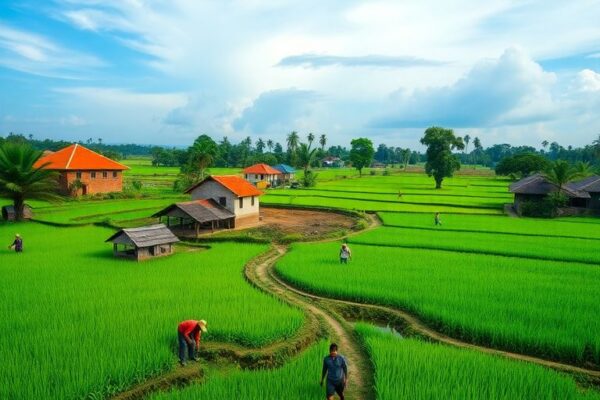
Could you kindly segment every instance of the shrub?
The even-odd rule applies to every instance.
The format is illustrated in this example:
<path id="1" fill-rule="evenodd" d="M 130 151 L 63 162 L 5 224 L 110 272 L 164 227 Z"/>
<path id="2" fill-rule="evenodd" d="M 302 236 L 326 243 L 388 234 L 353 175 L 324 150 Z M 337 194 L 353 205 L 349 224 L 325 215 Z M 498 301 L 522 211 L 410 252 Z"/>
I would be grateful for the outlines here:
<path id="1" fill-rule="evenodd" d="M 543 199 L 538 201 L 525 201 L 521 206 L 521 214 L 524 216 L 532 217 L 553 218 L 557 216 L 559 208 L 566 206 L 568 199 L 563 193 L 554 192 L 547 196 Z"/>
<path id="2" fill-rule="evenodd" d="M 369 171 L 369 174 L 372 176 L 376 175 L 376 171 L 372 169 L 372 170 Z"/>
<path id="3" fill-rule="evenodd" d="M 301 180 L 303 187 L 313 187 L 316 185 L 316 181 L 318 174 L 315 173 L 310 170 L 308 170 L 303 176 Z"/>
<path id="4" fill-rule="evenodd" d="M 390 174 L 390 172 L 387 168 L 383 170 L 382 175 L 385 176 L 389 176 Z"/>

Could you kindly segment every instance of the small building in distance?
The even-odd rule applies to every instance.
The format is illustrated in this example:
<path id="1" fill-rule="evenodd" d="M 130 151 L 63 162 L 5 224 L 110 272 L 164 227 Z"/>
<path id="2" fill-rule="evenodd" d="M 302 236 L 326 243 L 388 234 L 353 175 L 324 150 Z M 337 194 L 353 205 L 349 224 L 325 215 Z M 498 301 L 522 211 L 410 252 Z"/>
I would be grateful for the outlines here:
<path id="1" fill-rule="evenodd" d="M 166 218 L 166 226 L 176 233 L 184 235 L 193 232 L 197 238 L 202 231 L 213 231 L 216 229 L 229 229 L 235 227 L 235 214 L 219 204 L 213 198 L 194 200 L 187 202 L 175 203 L 156 213 L 151 217 L 158 217 L 161 223 Z"/>
<path id="2" fill-rule="evenodd" d="M 8 221 L 16 221 L 16 214 L 15 209 L 13 205 L 4 205 L 1 211 L 3 220 Z M 23 219 L 28 220 L 32 218 L 33 214 L 31 207 L 25 203 L 23 211 Z"/>
<path id="3" fill-rule="evenodd" d="M 99 193 L 121 192 L 123 188 L 123 171 L 129 169 L 128 167 L 86 148 L 79 144 L 74 144 L 55 152 L 42 156 L 33 166 L 59 172 L 59 192 L 64 195 L 71 195 L 75 196 Z"/>
<path id="4" fill-rule="evenodd" d="M 107 239 L 106 242 L 113 242 L 113 252 L 116 257 L 122 257 L 135 259 L 139 261 L 150 258 L 170 255 L 174 252 L 173 244 L 180 240 L 163 224 L 148 226 L 138 228 L 122 229 Z"/>
<path id="5" fill-rule="evenodd" d="M 239 176 L 233 175 L 223 175 L 221 176 L 210 176 L 193 186 L 187 189 L 185 193 L 191 194 L 192 200 L 213 199 L 216 203 L 232 213 L 235 217 L 233 227 L 237 228 L 242 227 L 255 225 L 259 223 L 259 198 L 263 193 L 249 182 Z"/>
<path id="6" fill-rule="evenodd" d="M 281 177 L 283 183 L 289 183 L 296 178 L 295 177 L 296 170 L 292 167 L 286 164 L 279 164 L 272 167 L 277 170 L 282 174 Z"/>
<path id="7" fill-rule="evenodd" d="M 277 186 L 282 177 L 282 173 L 278 170 L 264 163 L 261 163 L 250 166 L 243 170 L 244 178 L 248 181 L 259 187 L 261 182 L 266 182 L 266 186 Z"/>
<path id="8" fill-rule="evenodd" d="M 324 167 L 337 168 L 341 168 L 345 166 L 344 161 L 340 159 L 342 158 L 332 156 L 328 156 L 322 159 L 322 164 Z"/>
<path id="9" fill-rule="evenodd" d="M 568 207 L 583 211 L 588 210 L 594 212 L 600 211 L 600 176 L 594 175 L 582 180 L 570 182 L 563 186 L 562 191 L 568 198 Z M 514 194 L 514 200 L 513 207 L 517 212 L 521 213 L 522 204 L 527 201 L 540 201 L 551 193 L 558 191 L 558 186 L 550 182 L 541 174 L 538 173 L 522 179 L 510 185 L 509 191 Z"/>

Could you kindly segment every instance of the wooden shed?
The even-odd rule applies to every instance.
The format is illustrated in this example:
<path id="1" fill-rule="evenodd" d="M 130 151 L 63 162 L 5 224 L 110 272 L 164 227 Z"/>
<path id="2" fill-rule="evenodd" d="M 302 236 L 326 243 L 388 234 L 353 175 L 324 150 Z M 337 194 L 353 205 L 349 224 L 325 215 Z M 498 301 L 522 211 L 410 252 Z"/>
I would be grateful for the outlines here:
<path id="1" fill-rule="evenodd" d="M 2 207 L 2 218 L 7 221 L 14 221 L 16 220 L 16 216 L 15 209 L 13 205 L 7 205 Z M 33 214 L 32 211 L 31 207 L 27 205 L 24 205 L 23 216 L 24 219 L 31 219 Z"/>
<path id="2" fill-rule="evenodd" d="M 173 244 L 180 240 L 163 224 L 159 224 L 138 228 L 122 229 L 107 239 L 106 242 L 112 242 L 115 256 L 135 259 L 139 261 L 150 258 L 170 255 L 174 252 Z"/>
<path id="3" fill-rule="evenodd" d="M 165 219 L 167 225 L 181 234 L 194 233 L 197 237 L 201 231 L 220 229 L 229 229 L 235 227 L 235 214 L 219 204 L 214 199 L 200 199 L 187 202 L 175 203 L 154 214 L 153 217 L 159 217 L 161 221 Z"/>

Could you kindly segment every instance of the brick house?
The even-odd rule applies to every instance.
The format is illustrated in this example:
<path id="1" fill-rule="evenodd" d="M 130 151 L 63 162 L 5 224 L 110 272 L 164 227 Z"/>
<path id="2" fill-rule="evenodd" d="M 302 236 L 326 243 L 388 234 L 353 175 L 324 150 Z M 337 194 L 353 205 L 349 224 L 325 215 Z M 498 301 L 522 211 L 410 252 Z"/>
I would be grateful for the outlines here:
<path id="1" fill-rule="evenodd" d="M 123 173 L 128 167 L 84 147 L 79 144 L 74 144 L 60 150 L 43 156 L 35 163 L 34 167 L 40 167 L 47 164 L 44 168 L 59 172 L 59 191 L 65 195 L 81 195 L 112 192 L 121 192 L 123 188 Z"/>
<path id="2" fill-rule="evenodd" d="M 239 176 L 233 175 L 225 175 L 221 176 L 210 176 L 185 191 L 191 195 L 192 200 L 212 199 L 219 205 L 234 214 L 233 227 L 237 228 L 247 226 L 255 225 L 259 223 L 259 197 L 263 193 L 249 182 Z"/>

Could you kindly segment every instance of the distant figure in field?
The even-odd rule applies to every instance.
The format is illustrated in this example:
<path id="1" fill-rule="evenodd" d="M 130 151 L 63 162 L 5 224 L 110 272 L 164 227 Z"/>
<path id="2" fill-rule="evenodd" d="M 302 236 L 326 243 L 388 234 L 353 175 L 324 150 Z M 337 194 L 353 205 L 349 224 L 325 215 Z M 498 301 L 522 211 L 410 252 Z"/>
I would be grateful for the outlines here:
<path id="1" fill-rule="evenodd" d="M 398 191 L 398 198 L 401 198 L 403 195 L 404 194 L 400 191 Z"/>
<path id="2" fill-rule="evenodd" d="M 14 250 L 15 252 L 19 253 L 23 251 L 23 241 L 20 235 L 20 234 L 17 233 L 13 242 L 9 247 L 10 250 Z"/>
<path id="3" fill-rule="evenodd" d="M 338 355 L 338 344 L 332 343 L 329 348 L 330 354 L 324 358 L 320 384 L 322 387 L 325 376 L 327 376 L 326 391 L 326 400 L 333 400 L 336 392 L 341 400 L 344 400 L 344 390 L 346 386 L 348 378 L 348 371 L 346 361 L 342 355 Z"/>
<path id="4" fill-rule="evenodd" d="M 201 335 L 203 332 L 207 332 L 207 322 L 204 320 L 187 320 L 180 323 L 178 327 L 179 355 L 180 364 L 185 367 L 185 354 L 187 349 L 188 356 L 190 360 L 195 361 L 199 360 L 196 355 L 196 351 L 199 347 Z"/>
<path id="5" fill-rule="evenodd" d="M 436 226 L 439 225 L 441 226 L 442 224 L 440 217 L 440 213 L 438 212 L 435 213 L 434 221 Z"/>
<path id="6" fill-rule="evenodd" d="M 347 264 L 348 260 L 349 259 L 350 259 L 352 255 L 350 249 L 346 243 L 343 243 L 341 247 L 339 255 L 341 264 Z"/>

